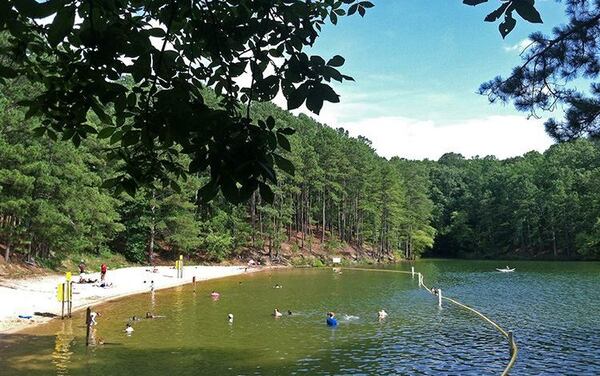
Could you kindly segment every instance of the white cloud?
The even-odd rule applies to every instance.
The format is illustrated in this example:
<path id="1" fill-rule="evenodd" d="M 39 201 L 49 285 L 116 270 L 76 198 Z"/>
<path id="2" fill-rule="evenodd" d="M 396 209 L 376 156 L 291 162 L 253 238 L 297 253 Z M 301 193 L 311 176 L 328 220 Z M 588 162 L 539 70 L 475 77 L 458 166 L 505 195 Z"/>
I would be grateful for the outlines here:
<path id="1" fill-rule="evenodd" d="M 528 47 L 532 44 L 532 40 L 528 38 L 525 38 L 516 44 L 511 46 L 505 46 L 503 47 L 506 52 L 517 52 L 520 54 Z"/>
<path id="2" fill-rule="evenodd" d="M 499 158 L 506 158 L 521 155 L 531 150 L 544 151 L 552 144 L 552 140 L 545 134 L 542 120 L 528 120 L 523 116 L 512 116 L 494 116 L 478 119 L 472 119 L 460 122 L 442 124 L 431 121 L 423 121 L 402 117 L 380 117 L 335 125 L 347 129 L 352 136 L 365 136 L 373 142 L 373 146 L 380 155 L 388 158 L 396 156 L 412 159 L 437 159 L 446 152 L 458 152 L 467 157 L 493 155 Z"/>

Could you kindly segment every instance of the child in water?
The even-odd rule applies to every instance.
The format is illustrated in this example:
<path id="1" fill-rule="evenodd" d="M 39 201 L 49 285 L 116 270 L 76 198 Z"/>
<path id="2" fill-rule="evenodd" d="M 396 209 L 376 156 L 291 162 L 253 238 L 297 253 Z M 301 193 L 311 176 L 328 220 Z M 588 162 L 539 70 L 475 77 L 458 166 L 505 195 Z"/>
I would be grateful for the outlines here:
<path id="1" fill-rule="evenodd" d="M 130 323 L 127 323 L 125 328 L 124 331 L 126 334 L 130 335 L 134 330 Z"/>
<path id="2" fill-rule="evenodd" d="M 327 325 L 333 327 L 337 326 L 338 323 L 336 319 L 335 318 L 335 314 L 332 312 L 328 312 L 326 321 Z"/>
<path id="3" fill-rule="evenodd" d="M 282 313 L 277 309 L 279 308 L 275 308 L 273 315 L 276 318 L 282 317 Z"/>

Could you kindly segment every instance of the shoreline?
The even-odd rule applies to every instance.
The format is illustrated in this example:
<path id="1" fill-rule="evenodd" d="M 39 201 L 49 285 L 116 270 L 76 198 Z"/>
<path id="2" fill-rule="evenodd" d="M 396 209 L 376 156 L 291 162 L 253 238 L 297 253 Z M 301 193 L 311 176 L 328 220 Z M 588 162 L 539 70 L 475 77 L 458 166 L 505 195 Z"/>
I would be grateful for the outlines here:
<path id="1" fill-rule="evenodd" d="M 154 280 L 154 290 L 162 290 L 192 283 L 193 277 L 196 277 L 196 282 L 211 280 L 262 271 L 271 268 L 247 268 L 243 266 L 184 266 L 183 278 L 176 278 L 176 270 L 169 266 L 156 266 L 157 272 L 152 272 L 150 267 L 141 266 L 107 270 L 106 281 L 114 286 L 106 288 L 100 287 L 96 284 L 85 284 L 73 283 L 73 303 L 72 312 L 76 312 L 92 305 L 102 304 L 112 300 L 151 291 L 150 284 Z M 0 305 L 0 335 L 11 334 L 46 323 L 53 319 L 60 318 L 61 306 L 56 297 L 57 285 L 65 281 L 65 275 L 53 275 L 49 276 L 10 280 L 0 280 L 0 301 L 5 303 Z M 86 278 L 100 279 L 100 273 L 86 273 Z M 58 315 L 51 317 L 35 315 L 36 312 L 40 313 Z M 18 318 L 19 315 L 32 315 L 31 319 Z M 79 281 L 79 275 L 73 275 L 73 282 Z"/>

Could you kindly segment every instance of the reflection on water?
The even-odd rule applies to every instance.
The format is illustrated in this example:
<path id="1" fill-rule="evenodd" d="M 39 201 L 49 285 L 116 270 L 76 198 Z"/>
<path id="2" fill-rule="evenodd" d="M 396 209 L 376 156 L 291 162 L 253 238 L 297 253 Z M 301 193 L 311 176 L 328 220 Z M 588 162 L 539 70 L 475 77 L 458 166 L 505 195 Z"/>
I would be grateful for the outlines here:
<path id="1" fill-rule="evenodd" d="M 102 314 L 94 336 L 98 345 L 88 350 L 84 347 L 85 329 L 81 312 L 74 316 L 73 321 L 58 321 L 30 330 L 28 337 L 0 338 L 0 367 L 3 375 L 128 375 L 132 374 L 157 375 L 430 375 L 444 374 L 465 375 L 499 374 L 510 359 L 507 343 L 493 328 L 470 313 L 449 304 L 440 309 L 436 298 L 417 287 L 417 278 L 391 273 L 373 273 L 344 270 L 341 275 L 328 269 L 277 271 L 198 283 L 195 291 L 189 286 L 127 298 L 98 307 Z M 600 305 L 600 263 L 510 263 L 518 269 L 510 275 L 495 272 L 496 263 L 484 261 L 423 261 L 416 264 L 417 270 L 424 273 L 429 285 L 442 288 L 445 294 L 475 307 L 506 328 L 514 331 L 520 350 L 514 375 L 600 375 L 600 324 L 596 318 Z M 147 311 L 167 317 L 133 322 L 136 331 L 128 338 L 123 332 L 124 325 L 131 316 L 143 316 Z M 333 310 L 340 321 L 337 329 L 325 326 L 325 314 Z M 294 313 L 275 320 L 271 315 L 274 308 Z M 378 320 L 377 312 L 383 309 L 390 315 L 384 320 Z M 209 297 L 212 290 L 222 293 L 216 302 Z M 234 323 L 227 323 L 227 313 L 234 313 Z M 410 265 L 398 265 L 399 269 L 410 270 Z M 281 284 L 284 288 L 274 289 L 274 284 Z"/>
<path id="2" fill-rule="evenodd" d="M 55 375 L 69 375 L 69 367 L 73 353 L 71 347 L 75 339 L 72 326 L 73 325 L 72 320 L 61 320 L 60 324 L 60 328 L 55 337 L 55 341 L 54 350 L 52 354 L 52 362 L 54 365 L 56 370 Z"/>

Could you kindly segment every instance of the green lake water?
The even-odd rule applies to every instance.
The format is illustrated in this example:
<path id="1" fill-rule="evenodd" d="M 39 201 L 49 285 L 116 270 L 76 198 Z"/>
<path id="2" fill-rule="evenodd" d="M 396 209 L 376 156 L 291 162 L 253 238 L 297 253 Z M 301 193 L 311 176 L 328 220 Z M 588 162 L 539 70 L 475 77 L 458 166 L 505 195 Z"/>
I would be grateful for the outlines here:
<path id="1" fill-rule="evenodd" d="M 0 375 L 389 375 L 404 374 L 427 375 L 476 375 L 499 374 L 510 359 L 507 341 L 488 324 L 472 314 L 447 303 L 440 309 L 435 298 L 417 286 L 417 279 L 408 275 L 344 270 L 341 275 L 324 268 L 269 271 L 198 283 L 195 293 L 190 285 L 116 300 L 96 307 L 102 314 L 95 329 L 95 340 L 104 343 L 86 348 L 83 312 L 75 314 L 72 320 L 59 320 L 16 334 L 0 336 Z M 515 273 L 497 273 L 494 268 L 505 266 L 506 262 L 447 260 L 426 260 L 415 263 L 416 269 L 424 273 L 427 285 L 442 288 L 444 293 L 483 312 L 507 329 L 513 330 L 520 349 L 518 360 L 512 375 L 600 375 L 600 263 L 509 262 Z M 133 322 L 134 333 L 129 337 L 122 331 L 130 316 L 143 315 L 147 310 L 167 317 Z M 336 329 L 325 325 L 325 312 L 334 310 L 340 322 Z M 278 319 L 270 316 L 274 308 L 294 313 Z M 390 317 L 380 322 L 375 315 L 383 307 Z M 208 295 L 214 290 L 221 292 L 221 298 L 214 302 Z M 388 268 L 411 270 L 408 263 Z M 234 314 L 234 323 L 227 323 L 227 313 Z M 279 283 L 282 289 L 272 288 Z"/>

